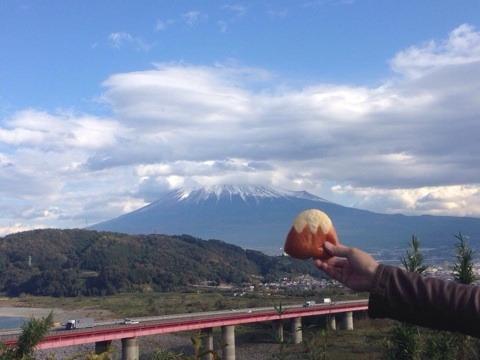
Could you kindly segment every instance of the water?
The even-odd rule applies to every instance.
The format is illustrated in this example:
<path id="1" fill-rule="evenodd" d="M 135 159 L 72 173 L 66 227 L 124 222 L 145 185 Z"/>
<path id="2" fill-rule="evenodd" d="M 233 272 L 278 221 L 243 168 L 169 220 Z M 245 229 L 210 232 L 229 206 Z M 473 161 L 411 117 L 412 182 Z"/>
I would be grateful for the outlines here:
<path id="1" fill-rule="evenodd" d="M 12 317 L 0 316 L 0 330 L 11 329 L 20 328 L 26 319 L 22 317 Z"/>

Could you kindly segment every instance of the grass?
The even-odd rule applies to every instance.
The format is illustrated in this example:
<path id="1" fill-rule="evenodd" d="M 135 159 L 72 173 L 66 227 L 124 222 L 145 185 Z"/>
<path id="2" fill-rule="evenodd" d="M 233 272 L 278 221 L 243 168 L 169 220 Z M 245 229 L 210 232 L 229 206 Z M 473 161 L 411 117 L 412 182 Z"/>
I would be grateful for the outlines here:
<path id="1" fill-rule="evenodd" d="M 394 322 L 390 320 L 372 320 L 364 315 L 355 317 L 353 330 L 340 330 L 337 323 L 337 330 L 328 330 L 326 337 L 326 359 L 345 360 L 367 360 L 384 359 L 384 350 L 382 340 L 388 333 Z M 292 343 L 292 334 L 288 333 L 290 329 L 286 322 L 284 328 L 284 345 L 277 344 L 273 347 L 272 358 L 277 359 L 323 359 L 319 354 L 322 352 L 322 331 L 326 327 L 320 316 L 319 318 L 309 318 L 311 321 L 304 321 L 306 327 L 303 331 L 303 342 L 296 345 Z M 276 343 L 271 324 L 261 323 L 262 324 L 236 326 L 236 344 L 248 343 Z"/>
<path id="2" fill-rule="evenodd" d="M 307 294 L 300 294 L 296 295 L 253 293 L 242 296 L 233 296 L 231 292 L 214 291 L 202 291 L 198 291 L 162 293 L 134 293 L 97 297 L 79 297 L 69 298 L 37 297 L 26 295 L 15 298 L 1 297 L 0 306 L 39 307 L 51 307 L 71 309 L 100 310 L 108 310 L 115 318 L 130 317 L 151 316 L 219 310 L 250 308 L 279 305 L 300 304 L 307 300 L 319 300 L 325 297 L 331 297 L 338 300 L 365 298 L 347 291 L 342 293 L 334 292 L 325 292 L 312 297 Z"/>
<path id="3" fill-rule="evenodd" d="M 338 330 L 329 332 L 327 344 L 327 350 L 328 358 L 340 360 L 348 359 L 365 360 L 384 359 L 384 349 L 382 344 L 382 340 L 387 334 L 393 324 L 393 321 L 387 320 L 372 320 L 364 318 L 354 320 L 354 329 L 349 331 L 344 331 Z"/>

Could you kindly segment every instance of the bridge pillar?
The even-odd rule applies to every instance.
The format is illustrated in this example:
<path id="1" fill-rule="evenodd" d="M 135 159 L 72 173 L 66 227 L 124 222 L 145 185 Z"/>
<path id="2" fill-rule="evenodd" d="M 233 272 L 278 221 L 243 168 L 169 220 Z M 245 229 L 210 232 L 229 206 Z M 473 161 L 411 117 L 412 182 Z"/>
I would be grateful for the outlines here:
<path id="1" fill-rule="evenodd" d="M 95 354 L 98 355 L 99 355 L 106 352 L 110 349 L 112 341 L 106 340 L 108 341 L 104 341 L 96 342 L 95 345 Z"/>
<path id="2" fill-rule="evenodd" d="M 334 315 L 328 315 L 327 318 L 327 323 L 330 330 L 336 330 L 336 319 Z"/>
<path id="3" fill-rule="evenodd" d="M 213 329 L 211 328 L 203 328 L 205 329 L 201 329 L 201 333 L 202 349 L 206 351 L 213 350 Z M 212 360 L 214 356 L 210 353 L 206 354 L 202 357 L 202 360 Z"/>
<path id="4" fill-rule="evenodd" d="M 227 346 L 222 348 L 222 359 L 225 360 L 235 360 L 235 326 L 233 325 L 229 325 L 227 326 L 223 326 L 221 327 L 223 344 Z"/>
<path id="5" fill-rule="evenodd" d="M 303 338 L 302 337 L 302 321 L 301 317 L 295 317 L 297 318 L 292 318 L 291 327 L 292 325 L 291 329 L 293 336 L 294 344 L 298 344 L 302 342 Z"/>
<path id="6" fill-rule="evenodd" d="M 138 339 L 136 338 L 123 338 L 122 340 L 121 338 L 122 346 L 122 360 L 138 360 L 139 358 L 139 348 Z"/>
<path id="7" fill-rule="evenodd" d="M 276 341 L 280 343 L 284 341 L 283 330 L 283 324 L 282 320 L 277 320 L 273 322 L 273 328 L 274 332 L 275 340 Z"/>
<path id="8" fill-rule="evenodd" d="M 344 313 L 343 319 L 342 330 L 353 330 L 353 312 L 348 312 Z"/>

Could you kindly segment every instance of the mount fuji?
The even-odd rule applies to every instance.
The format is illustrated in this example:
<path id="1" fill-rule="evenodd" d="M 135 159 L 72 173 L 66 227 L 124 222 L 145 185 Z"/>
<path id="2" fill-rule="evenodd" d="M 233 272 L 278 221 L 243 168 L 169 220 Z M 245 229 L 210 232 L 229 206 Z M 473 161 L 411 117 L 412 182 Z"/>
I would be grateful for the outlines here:
<path id="1" fill-rule="evenodd" d="M 158 200 L 144 207 L 116 218 L 90 226 L 89 230 L 110 231 L 132 234 L 150 234 L 155 233 L 171 235 L 186 234 L 204 239 L 217 239 L 249 249 L 259 250 L 272 255 L 281 254 L 285 238 L 297 214 L 303 210 L 315 208 L 324 211 L 332 220 L 341 243 L 366 249 L 384 248 L 398 248 L 405 249 L 413 234 L 419 237 L 423 247 L 439 248 L 447 246 L 450 252 L 453 246 L 453 235 L 460 232 L 471 240 L 479 241 L 480 227 L 480 218 L 443 216 L 406 216 L 398 214 L 381 214 L 340 205 L 321 198 L 304 191 L 289 191 L 260 186 L 247 185 L 241 186 L 219 185 L 202 188 L 181 189 L 167 193 Z"/>

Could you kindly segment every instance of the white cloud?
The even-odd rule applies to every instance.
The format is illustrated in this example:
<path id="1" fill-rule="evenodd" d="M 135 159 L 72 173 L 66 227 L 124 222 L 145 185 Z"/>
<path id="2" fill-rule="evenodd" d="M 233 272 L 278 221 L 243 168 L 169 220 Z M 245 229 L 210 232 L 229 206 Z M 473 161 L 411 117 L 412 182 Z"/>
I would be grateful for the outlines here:
<path id="1" fill-rule="evenodd" d="M 121 32 L 116 32 L 112 33 L 108 36 L 108 40 L 111 45 L 116 48 L 119 49 L 126 47 L 132 48 L 139 51 L 147 51 L 151 49 L 154 45 L 138 37 L 135 37 L 128 33 L 124 31 L 119 31 Z"/>
<path id="2" fill-rule="evenodd" d="M 480 204 L 478 172 L 480 153 L 478 134 L 480 84 L 472 74 L 480 73 L 480 36 L 471 26 L 463 25 L 451 33 L 447 40 L 401 51 L 392 61 L 392 66 L 406 76 L 393 78 L 376 88 L 318 84 L 303 88 L 289 88 L 266 70 L 231 65 L 198 66 L 181 63 L 156 64 L 155 69 L 113 75 L 104 81 L 103 101 L 111 107 L 113 115 L 105 117 L 67 112 L 52 113 L 31 109 L 18 112 L 0 121 L 0 195 L 5 206 L 0 207 L 0 227 L 5 230 L 30 226 L 78 226 L 109 219 L 155 200 L 160 192 L 179 186 L 243 183 L 274 185 L 289 189 L 306 190 L 331 200 L 381 212 L 420 213 L 480 216 Z"/>
<path id="3" fill-rule="evenodd" d="M 223 8 L 231 11 L 236 14 L 237 17 L 241 17 L 245 15 L 247 13 L 248 9 L 246 6 L 239 4 L 227 4 L 223 6 Z"/>
<path id="4" fill-rule="evenodd" d="M 207 15 L 196 10 L 192 10 L 190 11 L 182 14 L 181 17 L 186 24 L 190 26 L 193 26 L 200 21 L 205 21 L 208 17 Z"/>
<path id="5" fill-rule="evenodd" d="M 461 65 L 480 61 L 480 33 L 476 32 L 474 27 L 468 24 L 463 24 L 451 32 L 448 39 L 438 42 L 432 40 L 420 47 L 413 46 L 404 51 L 399 52 L 391 61 L 392 69 L 407 76 L 416 77 L 422 76 L 427 72 L 450 65 Z"/>
<path id="6" fill-rule="evenodd" d="M 32 230 L 45 228 L 48 227 L 37 223 L 32 225 L 27 225 L 23 223 L 15 223 L 13 224 L 4 226 L 0 226 L 0 236 L 14 233 Z"/>
<path id="7" fill-rule="evenodd" d="M 229 26 L 237 21 L 241 18 L 245 16 L 248 11 L 248 9 L 246 6 L 238 4 L 227 4 L 220 7 L 226 11 L 226 15 L 228 19 L 221 19 L 216 22 L 222 33 L 226 33 Z"/>
<path id="8" fill-rule="evenodd" d="M 155 31 L 156 30 L 160 31 L 165 30 L 169 27 L 175 24 L 175 20 L 173 19 L 168 19 L 166 20 L 157 20 L 155 27 Z"/>
<path id="9" fill-rule="evenodd" d="M 478 217 L 480 213 L 480 187 L 477 185 L 460 185 L 413 188 L 384 189 L 378 188 L 355 188 L 351 186 L 341 186 L 337 185 L 332 188 L 333 192 L 351 197 L 357 199 L 353 206 L 370 209 L 374 211 L 381 212 L 409 214 L 411 215 L 420 214 L 443 215 L 448 214 L 458 216 L 474 216 Z"/>

